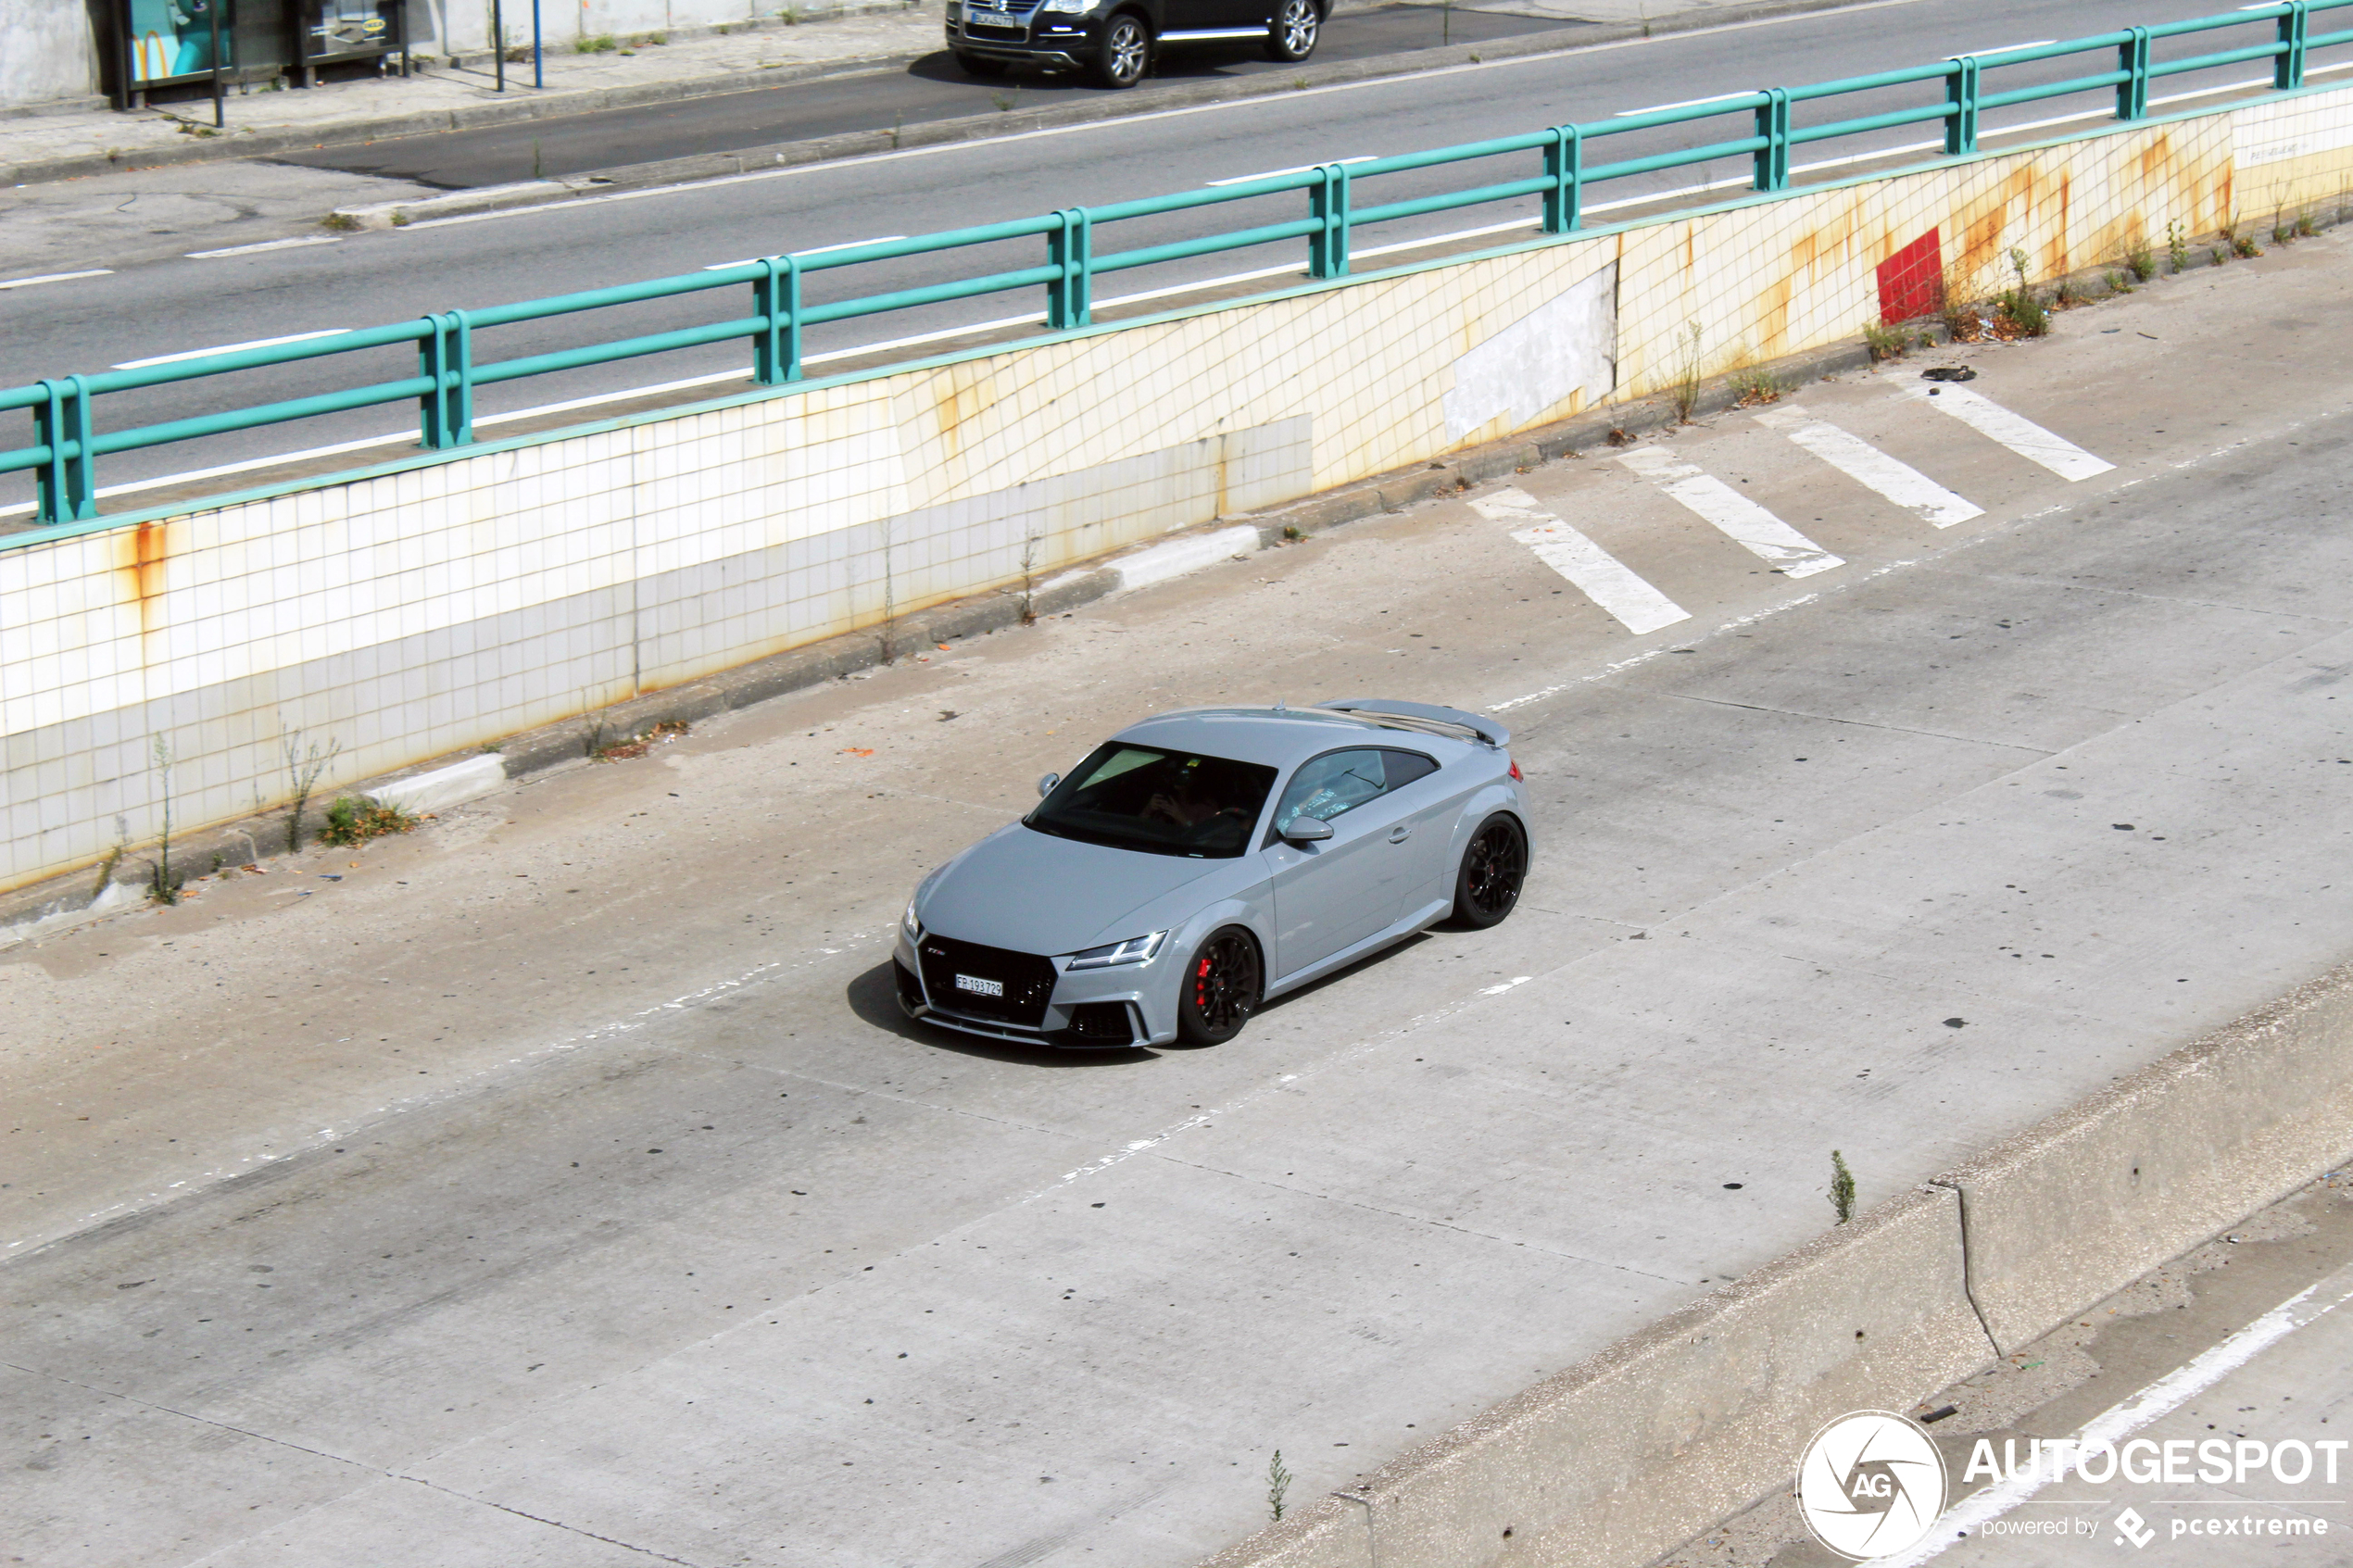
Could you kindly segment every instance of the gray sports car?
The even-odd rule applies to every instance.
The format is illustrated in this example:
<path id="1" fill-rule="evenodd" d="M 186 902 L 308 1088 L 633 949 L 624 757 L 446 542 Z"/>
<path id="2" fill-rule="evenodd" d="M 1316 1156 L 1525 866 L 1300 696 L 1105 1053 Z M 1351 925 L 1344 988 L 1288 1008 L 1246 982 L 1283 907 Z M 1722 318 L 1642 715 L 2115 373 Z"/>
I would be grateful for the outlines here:
<path id="1" fill-rule="evenodd" d="M 900 998 L 911 1017 L 997 1040 L 1085 1048 L 1232 1039 L 1263 1000 L 1301 986 L 1448 917 L 1478 928 L 1498 924 L 1515 907 L 1531 855 L 1520 780 L 1503 725 L 1462 710 L 1403 701 L 1351 698 L 1307 709 L 1196 709 L 1159 715 L 1126 729 L 1090 753 L 1071 773 L 1040 779 L 1041 804 L 1025 818 L 986 837 L 924 879 L 905 909 L 894 960 Z"/>

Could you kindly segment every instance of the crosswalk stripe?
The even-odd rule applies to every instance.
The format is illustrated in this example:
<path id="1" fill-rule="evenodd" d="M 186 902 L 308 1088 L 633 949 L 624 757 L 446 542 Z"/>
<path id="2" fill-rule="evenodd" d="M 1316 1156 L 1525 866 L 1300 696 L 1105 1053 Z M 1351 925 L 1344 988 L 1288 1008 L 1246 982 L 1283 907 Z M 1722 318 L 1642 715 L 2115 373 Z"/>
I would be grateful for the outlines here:
<path id="1" fill-rule="evenodd" d="M 1532 496 L 1515 487 L 1506 487 L 1471 501 L 1473 509 L 1491 521 L 1517 525 L 1510 534 L 1514 541 L 1529 546 L 1538 558 L 1574 585 L 1638 636 L 1689 619 L 1691 615 L 1583 534 L 1542 508 Z"/>
<path id="2" fill-rule="evenodd" d="M 2115 466 L 1970 389 L 1948 383 L 1937 388 L 1910 387 L 1901 395 L 1926 402 L 2020 455 L 2073 483 L 2113 470 Z"/>
<path id="3" fill-rule="evenodd" d="M 1759 421 L 1784 433 L 1793 442 L 1901 508 L 1913 512 L 1934 526 L 1944 528 L 1983 515 L 1983 509 L 1934 482 L 1926 475 L 1843 429 L 1792 405 L 1763 409 L 1755 416 Z"/>
<path id="4" fill-rule="evenodd" d="M 1663 492 L 1790 578 L 1805 577 L 1844 565 L 1843 559 L 1821 548 L 1768 510 L 1689 463 L 1679 462 L 1656 448 L 1645 447 L 1619 455 L 1618 461 L 1659 486 Z"/>

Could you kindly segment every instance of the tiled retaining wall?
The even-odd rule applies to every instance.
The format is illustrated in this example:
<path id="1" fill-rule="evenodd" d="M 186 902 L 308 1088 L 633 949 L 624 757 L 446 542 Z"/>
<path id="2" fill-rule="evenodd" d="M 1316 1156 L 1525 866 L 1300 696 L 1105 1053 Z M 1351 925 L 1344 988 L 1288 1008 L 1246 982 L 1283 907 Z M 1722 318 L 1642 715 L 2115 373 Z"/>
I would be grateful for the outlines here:
<path id="1" fill-rule="evenodd" d="M 168 752 L 176 823 L 224 822 L 287 797 L 286 743 L 339 746 L 322 789 L 462 748 L 1226 515 L 1258 508 L 1706 374 L 1852 337 L 1881 308 L 1898 252 L 1990 285 L 2020 252 L 2036 280 L 2100 263 L 2166 234 L 2255 224 L 2353 188 L 2353 89 L 2339 88 L 1720 208 L 900 370 L 431 458 L 178 515 L 11 540 L 0 558 L 0 890 L 86 864 L 157 831 Z"/>

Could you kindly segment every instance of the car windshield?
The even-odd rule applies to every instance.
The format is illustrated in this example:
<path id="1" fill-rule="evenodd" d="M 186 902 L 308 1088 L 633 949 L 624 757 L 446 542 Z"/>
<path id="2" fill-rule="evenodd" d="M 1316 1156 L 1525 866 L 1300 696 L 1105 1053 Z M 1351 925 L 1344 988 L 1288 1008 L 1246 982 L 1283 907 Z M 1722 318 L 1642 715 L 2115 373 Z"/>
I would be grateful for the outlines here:
<path id="1" fill-rule="evenodd" d="M 1025 822 L 1036 831 L 1121 848 L 1201 858 L 1232 858 L 1243 853 L 1277 773 L 1271 767 L 1114 742 L 1101 746 L 1065 778 Z"/>

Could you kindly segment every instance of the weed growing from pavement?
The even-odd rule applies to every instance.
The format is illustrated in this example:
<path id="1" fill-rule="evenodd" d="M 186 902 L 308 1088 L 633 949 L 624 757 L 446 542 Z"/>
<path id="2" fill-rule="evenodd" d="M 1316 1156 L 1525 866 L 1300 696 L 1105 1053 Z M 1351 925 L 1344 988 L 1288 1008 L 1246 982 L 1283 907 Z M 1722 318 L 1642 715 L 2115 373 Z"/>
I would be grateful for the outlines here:
<path id="1" fill-rule="evenodd" d="M 1268 1470 L 1268 1487 L 1267 1496 L 1272 1519 L 1278 1523 L 1284 1515 L 1286 1494 L 1293 1477 L 1283 1462 L 1279 1450 L 1276 1450 Z"/>
<path id="2" fill-rule="evenodd" d="M 332 212 L 321 220 L 321 225 L 331 231 L 349 232 L 359 230 L 360 225 L 358 220 L 341 212 Z"/>
<path id="3" fill-rule="evenodd" d="M 1702 373 L 1703 326 L 1696 319 L 1689 320 L 1678 338 L 1682 364 L 1673 390 L 1673 403 L 1678 424 L 1692 424 L 1699 395 Z"/>
<path id="4" fill-rule="evenodd" d="M 322 843 L 340 847 L 351 847 L 381 836 L 410 832 L 420 820 L 396 807 L 362 797 L 340 797 L 330 807 L 321 836 Z"/>
<path id="5" fill-rule="evenodd" d="M 1856 1182 L 1840 1150 L 1832 1149 L 1831 1156 L 1833 1173 L 1829 1191 L 1829 1196 L 1840 1224 L 1849 1223 L 1853 1217 L 1856 1202 Z"/>
<path id="6" fill-rule="evenodd" d="M 2009 336 L 2041 337 L 2048 333 L 2049 328 L 2048 309 L 2028 285 L 2028 259 L 2023 248 L 2012 247 L 2007 257 L 2016 276 L 2015 285 L 2000 294 L 1997 300 L 1997 335 Z M 2011 330 L 2006 332 L 1999 330 L 2005 324 Z"/>
<path id="7" fill-rule="evenodd" d="M 997 109 L 1001 112 L 1010 112 L 1014 108 L 1017 102 L 1017 89 L 1011 91 L 991 92 L 991 100 Z"/>
<path id="8" fill-rule="evenodd" d="M 2121 295 L 2135 292 L 2135 285 L 2131 274 L 2123 272 L 2111 272 L 2107 275 L 2106 281 L 2112 295 Z"/>
<path id="9" fill-rule="evenodd" d="M 1864 335 L 1870 358 L 1875 363 L 1902 358 L 1911 346 L 1909 337 L 1904 331 L 1880 320 L 1870 320 L 1864 325 Z"/>
<path id="10" fill-rule="evenodd" d="M 1769 404 L 1778 401 L 1788 389 L 1769 369 L 1746 367 L 1736 370 L 1730 377 L 1730 384 L 1735 395 L 1736 406 L 1743 408 Z"/>
<path id="11" fill-rule="evenodd" d="M 2171 270 L 2176 273 L 2185 270 L 2188 265 L 2188 252 L 2185 236 L 2180 222 L 2170 222 L 2167 228 L 2167 246 Z"/>
<path id="12" fill-rule="evenodd" d="M 291 798 L 287 822 L 287 853 L 299 851 L 304 810 L 311 794 L 341 748 L 339 739 L 329 742 L 325 746 L 303 741 L 304 732 L 298 728 L 290 734 L 281 734 L 281 743 Z"/>
<path id="13" fill-rule="evenodd" d="M 2144 245 L 2135 247 L 2127 252 L 2124 259 L 2134 280 L 2145 283 L 2156 275 L 2158 269 L 2156 257 L 2147 245 Z"/>
<path id="14" fill-rule="evenodd" d="M 2298 237 L 2314 237 L 2318 232 L 2309 210 L 2300 210 L 2295 220 L 2294 232 Z"/>
<path id="15" fill-rule="evenodd" d="M 176 759 L 168 742 L 161 736 L 151 737 L 153 764 L 161 778 L 160 805 L 161 828 L 157 847 L 157 857 L 148 880 L 147 896 L 152 902 L 168 906 L 179 902 L 185 875 L 174 873 L 170 864 L 172 813 L 172 776 Z"/>

